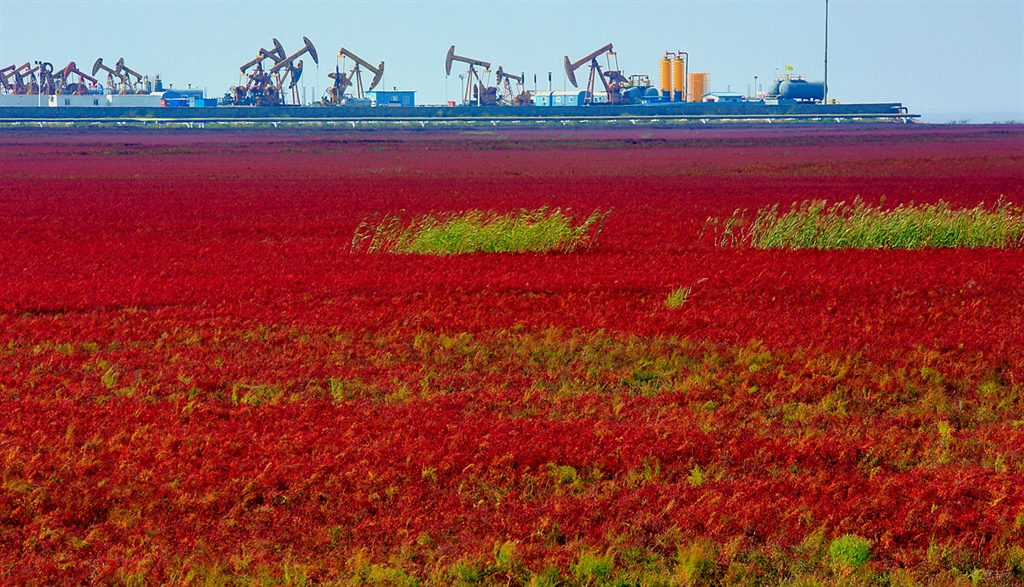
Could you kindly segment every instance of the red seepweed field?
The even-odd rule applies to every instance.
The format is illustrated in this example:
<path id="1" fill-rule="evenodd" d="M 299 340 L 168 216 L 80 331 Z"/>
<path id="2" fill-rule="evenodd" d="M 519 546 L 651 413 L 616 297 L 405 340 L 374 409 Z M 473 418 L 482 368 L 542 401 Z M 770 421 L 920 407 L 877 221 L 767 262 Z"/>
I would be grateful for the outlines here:
<path id="1" fill-rule="evenodd" d="M 1012 584 L 1024 577 L 1024 249 L 772 250 L 722 246 L 707 219 L 813 199 L 910 205 L 944 201 L 957 208 L 999 201 L 1024 206 L 1024 130 L 1020 127 L 876 126 L 457 132 L 252 131 L 220 132 L 2 131 L 0 153 L 0 584 L 448 584 L 541 585 Z M 475 210 L 507 212 L 544 206 L 582 217 L 596 210 L 611 211 L 593 248 L 570 253 L 423 255 L 354 252 L 353 233 L 366 218 Z M 671 308 L 666 296 L 684 287 L 685 303 Z"/>

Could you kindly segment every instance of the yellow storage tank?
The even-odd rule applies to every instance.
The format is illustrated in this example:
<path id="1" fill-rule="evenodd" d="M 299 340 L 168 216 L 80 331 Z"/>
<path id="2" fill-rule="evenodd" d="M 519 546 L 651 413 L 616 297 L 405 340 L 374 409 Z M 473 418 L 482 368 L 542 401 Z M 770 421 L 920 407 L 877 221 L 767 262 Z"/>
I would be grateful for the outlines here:
<path id="1" fill-rule="evenodd" d="M 660 63 L 660 69 L 659 88 L 663 96 L 669 96 L 672 89 L 672 62 L 668 53 L 661 58 Z"/>
<path id="2" fill-rule="evenodd" d="M 684 76 L 685 68 L 685 61 L 681 55 L 677 55 L 673 62 L 673 101 L 683 101 L 686 96 L 686 80 Z"/>
<path id="3" fill-rule="evenodd" d="M 700 102 L 702 98 L 710 89 L 710 73 L 689 73 L 689 83 L 687 95 L 688 101 Z"/>

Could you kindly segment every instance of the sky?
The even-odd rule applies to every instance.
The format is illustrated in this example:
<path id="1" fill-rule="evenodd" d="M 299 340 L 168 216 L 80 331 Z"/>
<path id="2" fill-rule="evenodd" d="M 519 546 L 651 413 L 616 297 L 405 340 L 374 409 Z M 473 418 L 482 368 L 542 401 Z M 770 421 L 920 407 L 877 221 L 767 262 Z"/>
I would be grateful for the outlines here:
<path id="1" fill-rule="evenodd" d="M 454 44 L 457 54 L 527 74 L 527 89 L 546 88 L 549 71 L 554 89 L 566 89 L 563 56 L 576 60 L 612 42 L 623 74 L 648 74 L 657 85 L 658 60 L 665 51 L 686 51 L 692 72 L 710 72 L 713 91 L 750 92 L 756 76 L 762 88 L 788 65 L 811 81 L 824 79 L 825 0 L 732 0 L 620 1 L 529 0 L 503 1 L 368 0 L 356 1 L 164 0 L 97 1 L 0 0 L 0 66 L 47 60 L 59 68 L 74 60 L 87 73 L 98 56 L 111 65 L 122 56 L 127 66 L 143 74 L 160 74 L 166 85 L 199 87 L 218 98 L 239 82 L 239 67 L 278 38 L 289 54 L 300 49 L 307 36 L 318 50 L 319 66 L 305 56 L 302 82 L 308 101 L 322 97 L 341 46 L 372 63 L 386 62 L 383 88 L 413 89 L 419 105 L 461 100 L 460 63 L 447 78 L 443 64 L 449 47 Z M 989 122 L 1024 121 L 1024 0 L 829 0 L 828 5 L 828 96 L 843 102 L 900 102 L 929 122 Z"/>

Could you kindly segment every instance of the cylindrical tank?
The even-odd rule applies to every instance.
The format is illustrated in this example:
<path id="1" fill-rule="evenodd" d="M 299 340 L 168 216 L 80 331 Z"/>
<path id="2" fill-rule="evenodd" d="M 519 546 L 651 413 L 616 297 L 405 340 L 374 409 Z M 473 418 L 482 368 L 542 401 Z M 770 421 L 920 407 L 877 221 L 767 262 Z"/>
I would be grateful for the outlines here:
<path id="1" fill-rule="evenodd" d="M 800 101 L 815 101 L 819 102 L 824 100 L 825 87 L 823 82 L 810 82 L 800 79 L 792 79 L 782 81 L 779 87 L 779 98 L 784 99 Z"/>
<path id="2" fill-rule="evenodd" d="M 663 97 L 670 98 L 672 89 L 672 61 L 670 58 L 669 54 L 665 54 L 660 61 L 660 66 L 659 70 L 660 74 L 659 83 L 659 88 L 661 91 Z"/>
<path id="3" fill-rule="evenodd" d="M 685 62 L 681 55 L 677 55 L 673 62 L 673 101 L 683 101 L 685 98 L 685 89 L 686 87 L 684 74 L 685 70 Z"/>
<path id="4" fill-rule="evenodd" d="M 629 87 L 621 92 L 621 102 L 624 104 L 633 104 L 640 103 L 644 97 L 644 88 L 640 87 Z"/>
<path id="5" fill-rule="evenodd" d="M 701 101 L 704 94 L 710 91 L 710 73 L 689 73 L 689 82 L 687 96 L 688 101 L 698 102 Z"/>

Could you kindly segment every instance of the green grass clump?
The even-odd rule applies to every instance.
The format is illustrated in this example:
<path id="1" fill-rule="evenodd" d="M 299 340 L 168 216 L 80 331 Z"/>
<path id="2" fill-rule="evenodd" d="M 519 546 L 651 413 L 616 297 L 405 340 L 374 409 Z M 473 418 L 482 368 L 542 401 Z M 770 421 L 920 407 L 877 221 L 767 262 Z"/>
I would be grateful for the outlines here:
<path id="1" fill-rule="evenodd" d="M 832 541 L 829 547 L 829 556 L 833 566 L 842 571 L 852 571 L 862 566 L 870 560 L 870 550 L 871 542 L 867 539 L 854 534 L 846 534 Z"/>
<path id="2" fill-rule="evenodd" d="M 688 286 L 675 289 L 669 293 L 665 301 L 665 305 L 670 308 L 677 308 L 689 301 L 689 298 L 692 293 L 692 286 Z"/>
<path id="3" fill-rule="evenodd" d="M 702 278 L 695 283 L 687 286 L 679 287 L 671 291 L 666 298 L 665 305 L 669 308 L 678 308 L 690 301 L 696 287 L 698 285 L 706 280 L 706 278 Z"/>
<path id="4" fill-rule="evenodd" d="M 494 253 L 553 252 L 565 253 L 590 248 L 600 233 L 608 213 L 597 210 L 581 221 L 557 208 L 544 207 L 534 210 L 521 210 L 515 213 L 500 214 L 475 210 L 459 213 L 423 215 L 407 222 L 393 216 L 387 216 L 378 221 L 364 221 L 357 227 L 352 244 L 352 251 L 449 255 L 479 252 Z"/>
<path id="5" fill-rule="evenodd" d="M 603 554 L 587 551 L 582 551 L 575 563 L 570 564 L 570 570 L 573 576 L 577 580 L 577 584 L 586 585 L 603 584 L 612 574 L 615 565 L 614 554 L 610 551 Z"/>
<path id="6" fill-rule="evenodd" d="M 983 204 L 970 209 L 954 209 L 947 203 L 941 201 L 936 204 L 899 206 L 887 210 L 855 199 L 852 204 L 842 202 L 829 206 L 825 200 L 811 200 L 792 205 L 788 212 L 780 213 L 778 204 L 760 209 L 749 224 L 743 221 L 739 210 L 724 224 L 719 242 L 721 246 L 749 245 L 759 249 L 890 249 L 957 248 L 1012 248 L 1024 245 L 1024 210 L 1001 201 L 989 208 Z"/>

